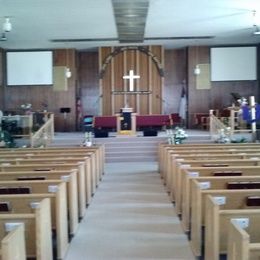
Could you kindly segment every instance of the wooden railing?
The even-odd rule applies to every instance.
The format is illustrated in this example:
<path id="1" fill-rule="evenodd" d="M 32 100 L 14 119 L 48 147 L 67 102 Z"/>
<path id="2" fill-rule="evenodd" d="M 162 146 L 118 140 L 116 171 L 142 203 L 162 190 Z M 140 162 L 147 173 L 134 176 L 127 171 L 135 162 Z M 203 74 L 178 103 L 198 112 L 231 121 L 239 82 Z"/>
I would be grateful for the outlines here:
<path id="1" fill-rule="evenodd" d="M 250 133 L 251 131 L 251 129 L 247 129 L 247 127 L 246 122 L 241 119 L 240 118 L 240 114 L 239 116 L 240 111 L 240 107 L 233 106 L 228 108 L 230 111 L 230 118 L 229 122 L 230 122 L 231 133 L 233 136 L 233 134 L 238 132 L 243 133 Z"/>
<path id="2" fill-rule="evenodd" d="M 210 132 L 211 140 L 216 141 L 219 137 L 221 131 L 230 138 L 232 134 L 230 130 L 230 127 L 226 125 L 219 119 L 214 115 L 214 111 L 212 110 L 210 110 Z"/>
<path id="3" fill-rule="evenodd" d="M 51 112 L 46 119 L 46 121 L 36 132 L 31 134 L 30 143 L 31 147 L 44 147 L 48 146 L 51 142 L 54 136 L 54 116 Z"/>

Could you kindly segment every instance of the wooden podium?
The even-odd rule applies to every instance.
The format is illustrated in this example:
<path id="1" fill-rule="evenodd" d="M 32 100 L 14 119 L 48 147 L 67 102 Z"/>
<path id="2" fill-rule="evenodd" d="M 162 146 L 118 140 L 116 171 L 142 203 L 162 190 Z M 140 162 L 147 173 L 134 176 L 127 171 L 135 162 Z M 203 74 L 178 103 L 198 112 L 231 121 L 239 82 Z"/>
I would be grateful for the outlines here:
<path id="1" fill-rule="evenodd" d="M 120 108 L 120 113 L 116 114 L 117 118 L 117 134 L 120 135 L 136 135 L 136 113 L 133 113 L 133 108 L 124 107 L 126 108 Z"/>

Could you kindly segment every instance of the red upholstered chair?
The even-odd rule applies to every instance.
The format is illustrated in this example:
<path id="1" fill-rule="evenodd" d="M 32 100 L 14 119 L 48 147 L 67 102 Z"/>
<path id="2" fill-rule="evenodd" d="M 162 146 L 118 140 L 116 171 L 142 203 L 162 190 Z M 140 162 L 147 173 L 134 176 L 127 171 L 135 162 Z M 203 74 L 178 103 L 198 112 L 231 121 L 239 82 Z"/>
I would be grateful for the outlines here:
<path id="1" fill-rule="evenodd" d="M 209 127 L 209 114 L 207 113 L 196 113 L 195 115 L 194 113 L 195 120 L 195 124 L 198 128 L 205 129 L 207 130 Z"/>
<path id="2" fill-rule="evenodd" d="M 172 113 L 171 115 L 170 113 L 170 117 L 171 125 L 175 126 L 173 125 L 180 125 L 181 123 L 181 118 L 178 113 Z"/>

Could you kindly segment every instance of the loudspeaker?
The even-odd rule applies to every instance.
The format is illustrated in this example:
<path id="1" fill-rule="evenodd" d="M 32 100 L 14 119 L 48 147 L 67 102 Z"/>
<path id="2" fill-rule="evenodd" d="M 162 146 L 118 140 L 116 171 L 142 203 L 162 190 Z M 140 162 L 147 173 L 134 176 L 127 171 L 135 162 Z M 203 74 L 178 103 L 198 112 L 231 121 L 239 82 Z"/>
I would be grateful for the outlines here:
<path id="1" fill-rule="evenodd" d="M 67 107 L 63 107 L 61 108 L 60 109 L 60 113 L 70 113 L 71 112 L 71 108 Z"/>
<path id="2" fill-rule="evenodd" d="M 157 131 L 155 130 L 144 130 L 143 132 L 143 136 L 157 136 Z"/>
<path id="3" fill-rule="evenodd" d="M 94 134 L 95 138 L 104 138 L 108 137 L 108 132 L 104 131 L 95 131 Z"/>

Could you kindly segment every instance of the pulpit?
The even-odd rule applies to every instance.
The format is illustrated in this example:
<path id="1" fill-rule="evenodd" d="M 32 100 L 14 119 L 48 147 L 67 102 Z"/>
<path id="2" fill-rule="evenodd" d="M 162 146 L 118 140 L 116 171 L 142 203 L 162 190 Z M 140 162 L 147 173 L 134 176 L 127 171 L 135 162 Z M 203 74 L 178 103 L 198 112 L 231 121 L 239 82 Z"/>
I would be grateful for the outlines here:
<path id="1" fill-rule="evenodd" d="M 120 113 L 117 114 L 117 134 L 120 135 L 135 135 L 136 133 L 136 115 L 137 114 L 133 113 L 133 108 L 132 108 L 125 107 L 120 109 Z"/>

